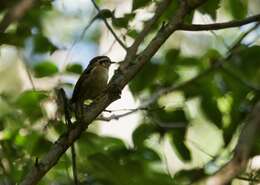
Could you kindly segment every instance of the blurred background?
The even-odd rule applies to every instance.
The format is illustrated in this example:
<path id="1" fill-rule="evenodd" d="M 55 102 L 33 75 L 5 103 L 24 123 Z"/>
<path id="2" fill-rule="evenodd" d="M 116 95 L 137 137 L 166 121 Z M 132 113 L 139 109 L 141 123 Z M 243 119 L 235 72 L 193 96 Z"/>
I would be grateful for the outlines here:
<path id="1" fill-rule="evenodd" d="M 78 176 L 80 184 L 103 185 L 188 184 L 215 172 L 231 158 L 240 132 L 246 116 L 259 99 L 260 85 L 260 30 L 255 22 L 244 26 L 214 31 L 176 31 L 158 51 L 152 59 L 124 89 L 121 98 L 110 105 L 102 115 L 108 117 L 118 116 L 120 118 L 107 121 L 94 121 L 89 128 L 75 144 Z M 54 141 L 67 129 L 63 119 L 57 115 L 57 109 L 55 89 L 63 87 L 68 97 L 71 97 L 75 83 L 92 58 L 99 55 L 107 55 L 114 61 L 120 62 L 124 59 L 126 52 L 107 28 L 91 0 L 39 0 L 17 21 L 13 22 L 0 34 L 0 184 L 6 185 L 18 183 L 34 164 L 36 158 L 40 158 L 47 152 Z M 153 16 L 157 1 L 137 0 L 104 0 L 95 1 L 101 9 L 106 9 L 109 14 L 106 19 L 122 42 L 127 46 L 131 45 L 147 20 Z M 207 24 L 242 19 L 260 13 L 260 0 L 245 1 L 237 0 L 214 0 L 206 3 L 195 11 L 184 21 L 188 24 Z M 68 150 L 55 167 L 38 184 L 64 185 L 73 183 L 70 151 Z M 260 167 L 259 155 L 260 145 L 257 141 L 253 147 L 252 159 L 246 172 L 234 179 L 232 184 L 240 184 L 259 183 L 260 179 L 258 171 Z M 165 21 L 172 17 L 179 7 L 179 1 L 173 1 L 141 45 L 140 51 L 146 47 Z M 6 13 L 21 2 L 17 0 L 1 0 L 0 5 L 0 20 L 4 20 Z M 162 89 L 168 89 L 169 93 L 161 95 L 155 99 L 151 98 Z M 118 66 L 113 64 L 109 73 L 111 78 Z"/>

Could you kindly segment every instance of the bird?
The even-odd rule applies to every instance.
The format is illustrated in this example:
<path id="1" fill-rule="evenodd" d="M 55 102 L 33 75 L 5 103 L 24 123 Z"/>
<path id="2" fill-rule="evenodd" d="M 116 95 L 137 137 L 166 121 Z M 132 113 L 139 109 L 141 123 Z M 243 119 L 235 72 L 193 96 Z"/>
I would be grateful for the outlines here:
<path id="1" fill-rule="evenodd" d="M 108 81 L 108 73 L 110 65 L 116 62 L 112 62 L 109 57 L 105 56 L 97 56 L 97 57 L 92 58 L 87 67 L 83 72 L 76 83 L 76 84 L 73 91 L 72 97 L 70 101 L 73 104 L 84 104 L 85 101 L 90 100 L 91 102 L 106 89 Z"/>

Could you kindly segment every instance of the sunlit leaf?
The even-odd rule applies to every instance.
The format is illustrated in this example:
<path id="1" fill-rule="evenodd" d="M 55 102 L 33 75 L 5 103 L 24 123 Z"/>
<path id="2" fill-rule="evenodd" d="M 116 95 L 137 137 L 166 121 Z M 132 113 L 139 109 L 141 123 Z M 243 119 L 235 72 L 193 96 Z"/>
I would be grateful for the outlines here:
<path id="1" fill-rule="evenodd" d="M 221 1 L 219 0 L 210 0 L 212 1 L 208 1 L 202 5 L 199 9 L 199 11 L 203 12 L 201 13 L 206 13 L 210 15 L 215 21 L 216 18 L 216 14 L 217 10 L 219 7 Z"/>
<path id="2" fill-rule="evenodd" d="M 66 71 L 69 72 L 77 74 L 81 74 L 83 71 L 82 65 L 78 63 L 73 63 L 75 64 L 67 65 L 66 67 Z"/>
<path id="3" fill-rule="evenodd" d="M 33 37 L 34 41 L 34 50 L 37 54 L 38 53 L 53 52 L 54 51 L 58 48 L 52 44 L 46 37 L 40 34 L 38 34 Z"/>
<path id="4" fill-rule="evenodd" d="M 248 0 L 229 0 L 229 8 L 231 11 L 232 16 L 236 19 L 242 19 L 246 17 L 248 9 Z"/>
<path id="5" fill-rule="evenodd" d="M 34 66 L 34 72 L 36 77 L 41 77 L 50 76 L 56 74 L 58 72 L 58 68 L 57 67 L 53 62 L 49 61 L 45 61 L 43 62 L 42 62 Z"/>
<path id="6" fill-rule="evenodd" d="M 132 9 L 133 10 L 135 10 L 142 7 L 149 5 L 152 1 L 150 0 L 133 0 Z"/>

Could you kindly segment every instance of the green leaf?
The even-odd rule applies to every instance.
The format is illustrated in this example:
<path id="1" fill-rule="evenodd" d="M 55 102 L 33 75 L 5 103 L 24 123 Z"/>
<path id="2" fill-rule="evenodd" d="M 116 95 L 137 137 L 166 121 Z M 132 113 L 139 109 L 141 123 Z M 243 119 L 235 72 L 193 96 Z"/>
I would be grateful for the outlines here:
<path id="1" fill-rule="evenodd" d="M 101 153 L 89 157 L 89 174 L 92 174 L 95 178 L 100 184 L 119 185 L 151 185 L 149 184 L 158 185 L 172 185 L 172 180 L 167 174 L 159 173 L 148 165 L 146 165 L 140 160 L 124 160 L 121 158 L 125 156 L 125 153 L 121 153 L 121 157 L 116 157 L 112 155 L 105 155 Z M 128 155 L 132 156 L 137 154 L 130 151 Z M 128 158 L 129 159 L 132 157 Z"/>
<path id="2" fill-rule="evenodd" d="M 165 59 L 168 64 L 173 64 L 171 65 L 175 64 L 179 57 L 180 51 L 181 50 L 175 49 L 168 49 L 170 50 L 166 51 Z"/>
<path id="3" fill-rule="evenodd" d="M 39 53 L 53 52 L 54 51 L 58 48 L 52 44 L 49 40 L 49 39 L 45 37 L 45 36 L 41 34 L 38 34 L 33 37 L 34 41 L 34 52 Z"/>
<path id="4" fill-rule="evenodd" d="M 16 106 L 17 104 L 18 108 L 22 109 L 22 110 L 29 119 L 33 121 L 38 119 L 43 116 L 42 110 L 41 109 L 40 102 L 46 98 L 48 97 L 44 94 L 38 91 L 25 91 L 20 95 L 16 101 Z"/>
<path id="5" fill-rule="evenodd" d="M 138 148 L 143 147 L 145 143 L 145 140 L 149 138 L 149 136 L 153 134 L 156 130 L 156 129 L 153 124 L 149 123 L 145 124 L 142 124 L 134 130 L 133 134 L 132 135 L 133 142 L 135 147 Z"/>
<path id="6" fill-rule="evenodd" d="M 182 170 L 176 173 L 174 177 L 174 180 L 179 183 L 182 184 L 191 184 L 195 181 L 199 181 L 198 180 L 203 178 L 207 176 L 205 173 L 205 170 L 200 168 L 196 168 L 194 169 L 186 170 Z"/>
<path id="7" fill-rule="evenodd" d="M 172 1 L 170 5 L 169 6 L 165 11 L 162 17 L 162 21 L 169 20 L 174 14 L 178 9 L 180 4 L 179 1 Z"/>
<path id="8" fill-rule="evenodd" d="M 133 11 L 139 8 L 149 5 L 152 1 L 150 0 L 133 0 L 132 3 L 133 1 L 132 6 L 132 11 Z"/>
<path id="9" fill-rule="evenodd" d="M 185 96 L 187 99 L 195 97 L 200 97 L 201 101 L 201 107 L 203 112 L 208 119 L 215 124 L 218 128 L 222 128 L 222 114 L 218 106 L 217 102 L 218 98 L 222 95 L 220 82 L 218 81 L 219 77 L 215 74 L 208 74 L 208 75 L 201 78 L 196 81 L 183 89 Z"/>
<path id="10" fill-rule="evenodd" d="M 227 92 L 226 93 L 230 94 L 230 95 L 232 99 L 230 107 L 230 113 L 229 111 L 230 121 L 225 126 L 223 129 L 223 133 L 225 145 L 228 145 L 234 134 L 236 129 L 239 127 L 247 114 L 248 114 L 248 105 L 250 108 L 250 104 L 252 104 L 251 100 L 247 100 L 247 94 L 251 91 L 238 81 L 234 79 L 225 73 L 221 73 L 222 76 L 224 85 Z"/>
<path id="11" fill-rule="evenodd" d="M 248 47 L 243 47 L 234 54 L 231 59 L 230 63 L 225 64 L 225 68 L 226 67 L 239 78 L 243 80 L 247 81 L 247 83 L 255 85 L 257 87 L 259 87 L 260 81 L 260 64 L 259 60 L 260 56 L 260 46 L 254 46 L 247 48 Z"/>
<path id="12" fill-rule="evenodd" d="M 73 63 L 75 64 L 70 64 L 66 66 L 66 71 L 69 72 L 77 74 L 81 74 L 83 71 L 82 65 L 78 63 Z"/>
<path id="13" fill-rule="evenodd" d="M 97 18 L 104 18 L 105 19 L 114 17 L 114 14 L 111 10 L 107 9 L 102 9 L 97 16 Z"/>
<path id="14" fill-rule="evenodd" d="M 222 128 L 222 113 L 220 111 L 215 98 L 214 98 L 212 94 L 207 93 L 202 95 L 201 104 L 202 109 L 208 119 L 214 123 L 218 128 Z"/>
<path id="15" fill-rule="evenodd" d="M 185 144 L 184 141 L 185 141 L 186 129 L 187 128 L 180 128 L 182 129 L 177 129 L 173 130 L 170 132 L 171 136 L 171 140 L 174 150 L 175 148 L 176 153 L 179 158 L 180 159 L 184 161 L 190 161 L 191 159 L 191 154 L 189 150 Z"/>
<path id="16" fill-rule="evenodd" d="M 125 146 L 124 144 L 120 139 L 109 137 L 102 137 L 97 135 L 93 133 L 87 132 L 82 135 L 81 138 L 78 143 L 79 149 L 79 154 L 83 156 L 88 156 L 93 155 L 97 153 L 110 153 L 114 151 L 115 150 L 121 149 L 123 148 L 124 150 Z"/>
<path id="17" fill-rule="evenodd" d="M 208 1 L 202 5 L 199 9 L 200 12 L 208 14 L 215 20 L 216 20 L 216 12 L 220 5 L 220 0 L 210 0 L 212 1 Z"/>
<path id="18" fill-rule="evenodd" d="M 133 29 L 129 29 L 127 33 L 127 35 L 135 39 L 138 35 L 139 34 L 137 30 Z"/>
<path id="19" fill-rule="evenodd" d="M 115 17 L 112 18 L 112 23 L 114 27 L 121 28 L 127 28 L 129 23 L 129 21 L 131 21 L 135 16 L 135 14 L 133 13 L 128 13 L 130 14 L 126 14 L 122 17 L 117 18 Z"/>
<path id="20" fill-rule="evenodd" d="M 147 89 L 151 88 L 154 83 L 154 79 L 155 80 L 159 69 L 159 65 L 157 63 L 149 62 L 144 67 L 133 80 L 129 84 L 131 92 L 135 95 L 137 95 L 143 91 L 143 90 L 147 90 Z"/>
<path id="21" fill-rule="evenodd" d="M 175 123 L 183 123 L 184 125 L 185 126 L 188 121 L 188 120 L 183 109 L 179 108 L 180 109 L 166 111 L 163 109 L 158 110 L 153 113 L 161 122 L 166 123 L 173 124 L 172 126 L 174 126 L 174 122 Z"/>
<path id="22" fill-rule="evenodd" d="M 51 142 L 45 138 L 43 137 L 45 136 L 42 136 L 38 138 L 32 150 L 32 153 L 31 154 L 35 156 L 40 156 L 47 152 L 50 148 L 52 146 L 52 142 Z"/>
<path id="23" fill-rule="evenodd" d="M 230 11 L 232 15 L 235 19 L 242 19 L 246 17 L 247 16 L 248 6 L 248 0 L 229 0 L 229 5 Z"/>
<path id="24" fill-rule="evenodd" d="M 44 61 L 38 64 L 33 67 L 34 69 L 35 75 L 36 77 L 40 77 L 51 76 L 57 73 L 58 72 L 58 68 L 57 67 L 53 62 L 49 61 Z"/>
<path id="25" fill-rule="evenodd" d="M 136 151 L 137 159 L 139 161 L 160 161 L 160 156 L 153 150 L 149 148 L 145 147 L 141 148 Z"/>

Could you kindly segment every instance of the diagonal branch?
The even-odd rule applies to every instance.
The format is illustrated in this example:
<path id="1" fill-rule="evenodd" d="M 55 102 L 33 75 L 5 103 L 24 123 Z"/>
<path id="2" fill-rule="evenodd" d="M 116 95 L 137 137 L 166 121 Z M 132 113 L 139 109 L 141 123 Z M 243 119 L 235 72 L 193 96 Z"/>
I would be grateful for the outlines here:
<path id="1" fill-rule="evenodd" d="M 201 31 L 206 30 L 204 31 L 211 30 L 216 30 L 229 28 L 242 26 L 251 23 L 256 22 L 260 22 L 260 14 L 258 14 L 244 19 L 242 20 L 238 20 L 226 22 L 221 23 L 207 24 L 194 24 L 189 25 L 187 24 L 183 24 L 181 27 L 180 25 L 180 30 L 187 31 Z"/>
<path id="2" fill-rule="evenodd" d="M 172 1 L 170 0 L 164 0 L 158 4 L 156 9 L 155 12 L 154 16 L 148 21 L 144 24 L 144 28 L 143 29 L 137 37 L 134 42 L 132 46 L 131 47 L 131 51 L 135 53 L 136 53 L 139 46 L 150 31 L 152 27 L 159 19 L 165 11 L 169 5 L 170 5 Z"/>
<path id="3" fill-rule="evenodd" d="M 118 70 L 112 79 L 108 86 L 107 92 L 105 92 L 92 104 L 84 111 L 84 118 L 73 125 L 75 126 L 69 130 L 69 131 L 61 136 L 52 146 L 48 152 L 28 173 L 24 178 L 20 184 L 21 185 L 32 185 L 37 184 L 44 175 L 57 163 L 60 158 L 66 151 L 80 136 L 88 127 L 95 118 L 110 104 L 114 101 L 119 98 L 118 94 L 124 87 L 141 69 L 155 54 L 158 50 L 173 32 L 176 31 L 183 22 L 185 17 L 195 8 L 205 2 L 205 0 L 196 0 L 196 4 L 192 6 L 188 6 L 188 4 L 183 0 L 180 7 L 177 11 L 175 15 L 164 28 L 159 31 L 154 38 L 136 59 L 136 53 L 132 53 L 129 57 L 132 61 L 136 61 L 136 63 L 129 65 L 123 74 L 122 71 Z M 122 63 L 126 62 L 126 60 Z"/>
<path id="4" fill-rule="evenodd" d="M 0 24 L 0 33 L 4 33 L 5 31 L 11 23 L 17 21 L 24 16 L 27 11 L 33 6 L 36 0 L 22 0 L 7 12 L 2 20 Z"/>
<path id="5" fill-rule="evenodd" d="M 121 41 L 112 28 L 107 21 L 106 18 L 105 18 L 101 16 L 101 17 L 104 22 L 106 26 L 112 34 L 117 41 L 122 47 L 123 49 L 127 51 L 127 46 L 125 46 L 125 44 Z M 95 1 L 96 0 L 91 0 L 93 4 L 99 13 L 98 13 L 99 15 L 101 11 L 100 9 Z"/>

